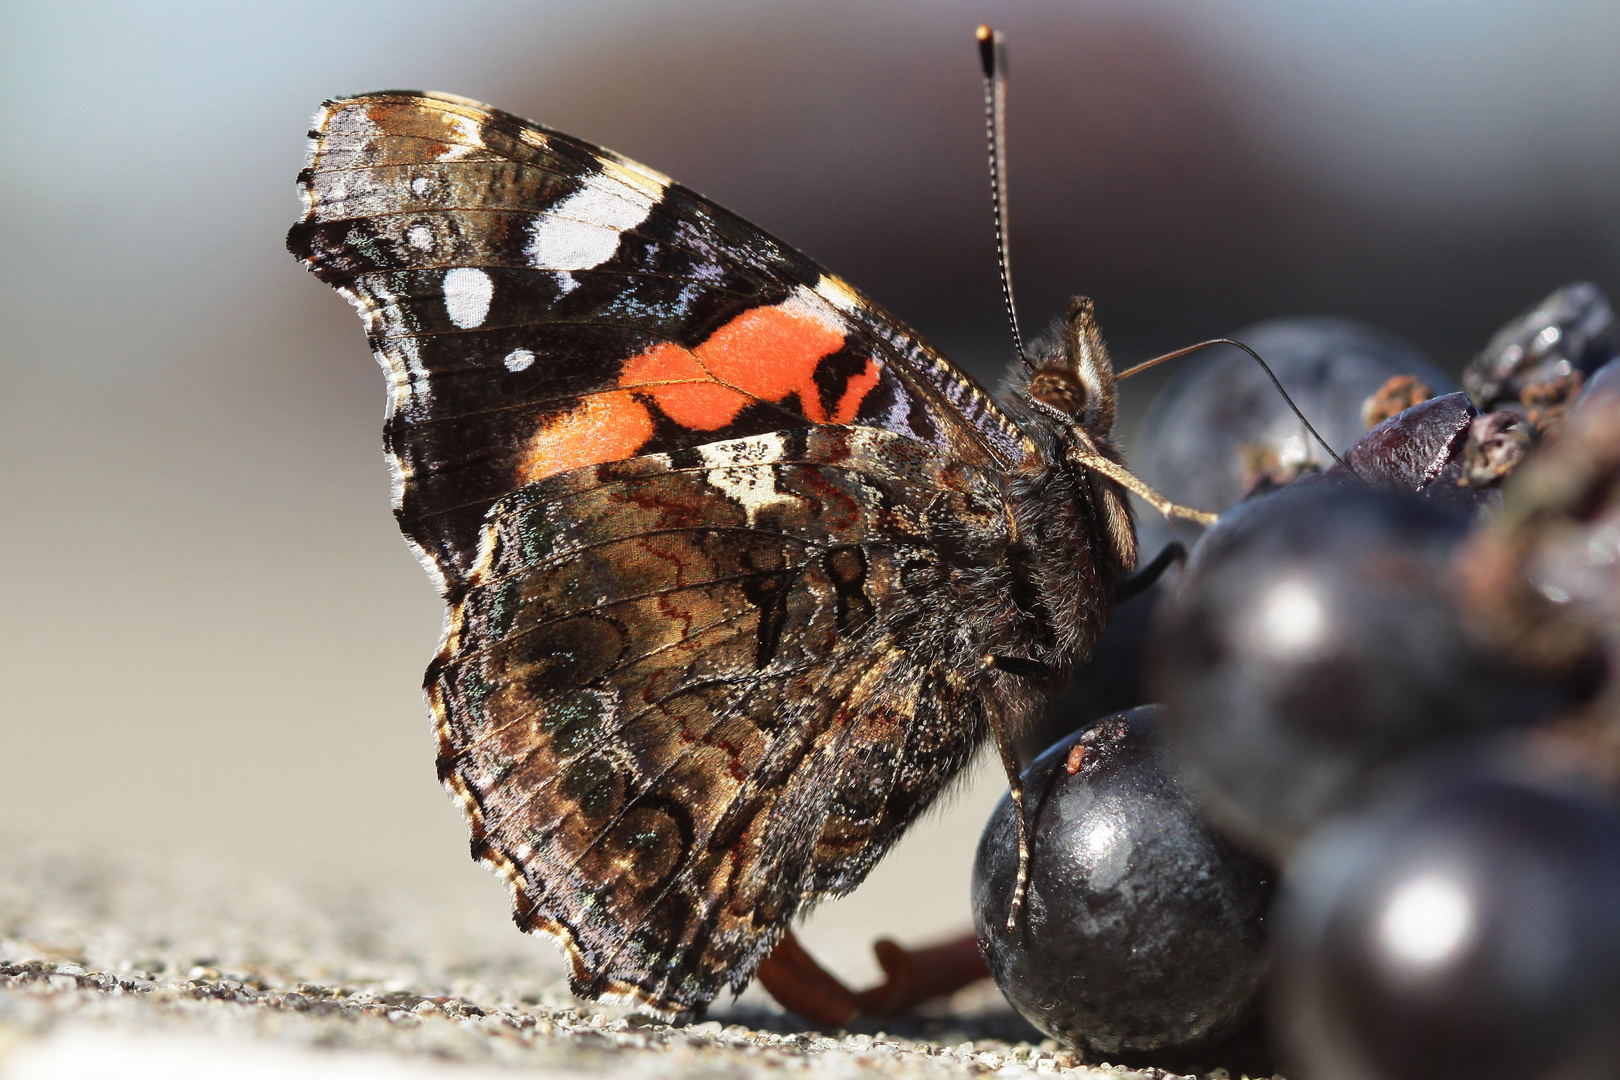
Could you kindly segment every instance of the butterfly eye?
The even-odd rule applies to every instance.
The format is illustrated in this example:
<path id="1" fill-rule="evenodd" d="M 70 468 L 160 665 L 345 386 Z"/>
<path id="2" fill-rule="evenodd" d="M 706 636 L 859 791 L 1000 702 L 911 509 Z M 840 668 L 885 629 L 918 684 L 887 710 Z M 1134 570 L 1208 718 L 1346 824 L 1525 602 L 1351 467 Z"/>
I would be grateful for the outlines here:
<path id="1" fill-rule="evenodd" d="M 1072 416 L 1078 416 L 1084 411 L 1087 400 L 1086 388 L 1074 372 L 1060 368 L 1048 368 L 1036 372 L 1031 378 L 1029 393 L 1032 398 Z"/>

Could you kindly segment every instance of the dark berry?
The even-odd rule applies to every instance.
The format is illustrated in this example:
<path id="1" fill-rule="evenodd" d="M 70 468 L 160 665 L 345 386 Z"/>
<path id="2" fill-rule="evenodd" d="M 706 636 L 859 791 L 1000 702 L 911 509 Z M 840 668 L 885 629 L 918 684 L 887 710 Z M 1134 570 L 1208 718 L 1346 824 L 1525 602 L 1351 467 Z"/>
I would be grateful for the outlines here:
<path id="1" fill-rule="evenodd" d="M 1414 493 L 1435 493 L 1449 498 L 1461 473 L 1461 462 L 1471 423 L 1478 414 L 1465 394 L 1459 392 L 1425 400 L 1383 421 L 1361 438 L 1343 457 L 1357 478 L 1373 486 Z M 1336 465 L 1328 474 L 1341 476 L 1346 470 Z"/>
<path id="2" fill-rule="evenodd" d="M 1620 778 L 1620 612 L 1620 395 L 1601 391 L 1583 401 L 1553 439 L 1547 441 L 1515 472 L 1506 490 L 1502 512 L 1475 530 L 1455 567 L 1459 598 L 1472 630 L 1523 669 L 1564 686 L 1566 695 L 1578 701 L 1597 696 L 1581 710 L 1581 724 L 1591 735 L 1593 752 L 1608 763 L 1603 768 Z"/>
<path id="3" fill-rule="evenodd" d="M 978 942 L 998 986 L 1017 1010 L 1047 1034 L 1098 1053 L 1163 1049 L 1217 1039 L 1244 1021 L 1269 966 L 1264 920 L 1274 884 L 1267 866 L 1212 832 L 1182 790 L 1156 724 L 1157 708 L 1143 707 L 1109 719 L 1050 748 L 1022 775 L 1032 835 L 1030 888 L 1013 934 L 1005 929 L 1019 859 L 1011 800 L 1003 798 L 981 838 L 973 875 L 973 902 Z"/>
<path id="4" fill-rule="evenodd" d="M 1332 460 L 1309 436 L 1260 367 L 1239 350 L 1220 345 L 1193 356 L 1155 397 L 1133 440 L 1130 460 L 1143 479 L 1175 502 L 1220 513 L 1252 493 L 1284 484 L 1303 474 L 1328 468 Z M 1454 383 L 1416 348 L 1391 335 L 1348 320 L 1328 318 L 1290 318 L 1263 322 L 1232 335 L 1261 354 L 1296 404 L 1337 452 L 1346 452 L 1366 431 L 1362 408 L 1392 377 L 1410 375 L 1439 394 L 1454 389 Z M 1144 520 L 1144 534 L 1152 545 L 1164 530 L 1152 520 Z M 1182 538 L 1196 539 L 1196 530 L 1170 529 Z"/>
<path id="5" fill-rule="evenodd" d="M 1440 503 L 1356 484 L 1319 484 L 1291 488 L 1251 500 L 1222 518 L 1195 548 L 1180 588 L 1161 608 L 1152 656 L 1155 695 L 1167 704 L 1170 734 L 1185 774 L 1217 823 L 1261 850 L 1280 857 L 1313 824 L 1355 797 L 1373 770 L 1410 752 L 1540 718 L 1551 703 L 1546 692 L 1510 672 L 1468 637 L 1447 588 L 1447 571 L 1466 533 L 1467 515 Z"/>
<path id="6" fill-rule="evenodd" d="M 1606 1080 L 1620 1074 L 1620 819 L 1611 808 L 1576 797 L 1501 780 L 1472 780 L 1444 784 L 1417 800 L 1341 823 L 1308 845 L 1290 869 L 1277 905 L 1278 990 L 1274 1009 L 1279 1029 L 1295 1050 L 1301 1072 L 1318 1080 Z"/>
<path id="7" fill-rule="evenodd" d="M 1529 444 L 1529 435 L 1518 413 L 1478 414 L 1465 393 L 1458 392 L 1421 401 L 1380 422 L 1343 455 L 1348 467 L 1336 465 L 1324 475 L 1329 479 L 1356 479 L 1373 486 L 1453 503 L 1466 510 L 1500 507 L 1501 497 L 1497 485 L 1519 464 Z"/>
<path id="8" fill-rule="evenodd" d="M 1591 375 L 1584 383 L 1581 395 L 1577 400 L 1577 408 L 1581 408 L 1592 399 L 1600 395 L 1616 396 L 1620 394 L 1620 360 L 1610 360 Z"/>
<path id="9" fill-rule="evenodd" d="M 1524 411 L 1538 431 L 1555 422 L 1579 392 L 1585 378 L 1614 357 L 1616 349 L 1613 312 L 1602 292 L 1592 283 L 1579 282 L 1557 289 L 1538 305 L 1499 330 L 1463 373 L 1463 386 L 1481 412 L 1510 406 Z"/>

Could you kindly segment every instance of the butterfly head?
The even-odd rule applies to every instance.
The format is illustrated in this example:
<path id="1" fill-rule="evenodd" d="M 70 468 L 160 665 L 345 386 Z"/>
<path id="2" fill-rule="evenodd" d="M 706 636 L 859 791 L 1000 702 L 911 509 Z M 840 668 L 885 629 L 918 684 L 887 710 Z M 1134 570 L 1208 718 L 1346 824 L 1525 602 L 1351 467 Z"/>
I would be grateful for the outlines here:
<path id="1" fill-rule="evenodd" d="M 1084 296 L 1070 299 L 1065 321 L 1031 344 L 1028 360 L 1030 368 L 1027 395 L 1079 425 L 1094 439 L 1103 440 L 1110 434 L 1115 417 L 1116 387 L 1113 365 L 1096 324 L 1092 301 Z"/>

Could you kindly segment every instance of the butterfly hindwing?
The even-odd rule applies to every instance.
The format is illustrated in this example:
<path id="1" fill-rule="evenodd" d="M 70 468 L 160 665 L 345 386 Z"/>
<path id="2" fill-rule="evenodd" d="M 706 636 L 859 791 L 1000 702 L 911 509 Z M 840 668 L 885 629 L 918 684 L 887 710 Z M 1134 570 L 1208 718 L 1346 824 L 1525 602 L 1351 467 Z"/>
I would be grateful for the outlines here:
<path id="1" fill-rule="evenodd" d="M 441 771 L 470 812 L 479 853 L 505 871 L 518 899 L 519 921 L 567 940 L 581 992 L 628 994 L 671 1013 L 699 1007 L 721 986 L 749 973 L 805 899 L 847 891 L 970 755 L 983 733 L 952 613 L 935 602 L 961 568 L 994 557 L 1009 541 L 999 497 L 988 480 L 904 438 L 873 429 L 823 426 L 596 466 L 540 481 L 495 505 L 486 528 L 483 557 L 453 615 L 445 648 L 429 674 L 428 694 L 440 722 Z"/>

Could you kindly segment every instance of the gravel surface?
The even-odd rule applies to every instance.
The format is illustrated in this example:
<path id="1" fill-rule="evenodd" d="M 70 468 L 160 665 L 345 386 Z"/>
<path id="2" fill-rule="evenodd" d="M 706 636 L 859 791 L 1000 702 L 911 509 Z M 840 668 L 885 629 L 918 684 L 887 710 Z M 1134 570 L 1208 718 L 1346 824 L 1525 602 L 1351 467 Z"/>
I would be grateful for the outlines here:
<path id="1" fill-rule="evenodd" d="M 924 1017 L 850 1032 L 818 1033 L 753 989 L 713 1011 L 705 1023 L 675 1027 L 571 998 L 551 948 L 418 898 L 321 882 L 269 881 L 214 864 L 111 859 L 57 848 L 0 846 L 0 1080 L 121 1076 L 473 1077 L 524 1072 L 545 1077 L 750 1077 L 778 1075 L 932 1077 L 1050 1074 L 1090 1077 L 1168 1077 L 1162 1069 L 1081 1064 L 1013 1015 L 988 983 L 969 990 Z"/>

